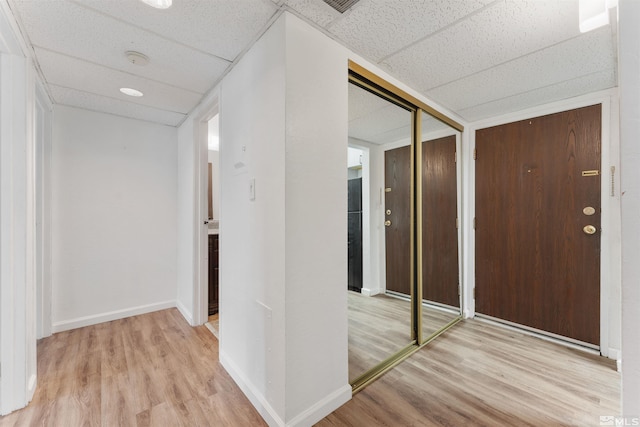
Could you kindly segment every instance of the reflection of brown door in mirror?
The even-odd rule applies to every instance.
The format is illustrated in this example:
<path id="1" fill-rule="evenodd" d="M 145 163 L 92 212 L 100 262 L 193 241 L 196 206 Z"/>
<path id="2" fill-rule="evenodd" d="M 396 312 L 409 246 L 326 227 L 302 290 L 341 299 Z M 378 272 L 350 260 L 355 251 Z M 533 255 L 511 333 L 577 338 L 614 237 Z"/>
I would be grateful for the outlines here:
<path id="1" fill-rule="evenodd" d="M 208 163 L 208 188 L 207 192 L 208 196 L 208 218 L 211 219 L 213 218 L 213 207 L 212 186 L 212 163 Z"/>
<path id="2" fill-rule="evenodd" d="M 458 279 L 458 240 L 456 223 L 457 213 L 457 185 L 455 156 L 456 152 L 456 137 L 454 135 L 446 137 L 423 142 L 423 167 L 422 177 L 423 199 L 422 204 L 423 272 L 423 299 L 459 308 Z"/>
<path id="3" fill-rule="evenodd" d="M 411 198 L 410 194 L 411 176 L 411 146 L 385 151 L 385 222 L 386 282 L 386 290 L 410 295 L 410 216 Z"/>
<path id="4" fill-rule="evenodd" d="M 208 284 L 208 315 L 212 315 L 218 312 L 218 308 L 219 300 L 218 296 L 219 288 L 219 268 L 218 270 L 219 262 L 218 250 L 219 240 L 219 235 L 208 235 L 209 253 Z"/>
<path id="5" fill-rule="evenodd" d="M 601 105 L 597 105 L 479 130 L 476 134 L 476 312 L 488 315 L 596 345 L 600 344 L 600 210 L 601 196 L 600 156 L 601 136 Z M 591 232 L 587 225 L 592 225 L 597 232 Z"/>

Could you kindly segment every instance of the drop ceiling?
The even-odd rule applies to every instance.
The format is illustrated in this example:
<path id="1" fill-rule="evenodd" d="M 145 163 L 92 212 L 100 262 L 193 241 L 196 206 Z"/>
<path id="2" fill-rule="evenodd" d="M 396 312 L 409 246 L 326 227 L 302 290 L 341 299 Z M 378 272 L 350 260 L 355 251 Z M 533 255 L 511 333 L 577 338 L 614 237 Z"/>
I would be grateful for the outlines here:
<path id="1" fill-rule="evenodd" d="M 138 0 L 0 0 L 7 1 L 33 51 L 50 96 L 55 103 L 89 109 L 173 126 L 177 126 L 283 11 L 288 10 L 310 22 L 338 41 L 416 90 L 469 122 L 617 86 L 616 24 L 581 35 L 578 28 L 578 0 L 361 0 L 342 15 L 322 0 L 174 0 L 173 6 L 165 10 L 154 9 Z M 149 65 L 141 66 L 128 62 L 125 51 L 140 51 L 150 58 Z M 146 95 L 134 99 L 119 93 L 119 87 L 135 87 Z"/>

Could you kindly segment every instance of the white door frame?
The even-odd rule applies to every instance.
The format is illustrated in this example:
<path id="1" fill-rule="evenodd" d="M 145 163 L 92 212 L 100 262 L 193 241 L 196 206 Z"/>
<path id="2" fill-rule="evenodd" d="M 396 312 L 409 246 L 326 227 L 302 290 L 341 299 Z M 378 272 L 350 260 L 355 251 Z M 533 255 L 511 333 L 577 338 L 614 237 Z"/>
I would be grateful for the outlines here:
<path id="1" fill-rule="evenodd" d="M 194 324 L 199 325 L 208 322 L 208 226 L 205 222 L 208 218 L 208 197 L 207 193 L 208 185 L 208 121 L 219 113 L 218 95 L 202 110 L 203 112 L 194 119 L 194 189 L 195 193 L 194 202 L 194 280 L 193 305 L 194 309 L 193 318 Z"/>

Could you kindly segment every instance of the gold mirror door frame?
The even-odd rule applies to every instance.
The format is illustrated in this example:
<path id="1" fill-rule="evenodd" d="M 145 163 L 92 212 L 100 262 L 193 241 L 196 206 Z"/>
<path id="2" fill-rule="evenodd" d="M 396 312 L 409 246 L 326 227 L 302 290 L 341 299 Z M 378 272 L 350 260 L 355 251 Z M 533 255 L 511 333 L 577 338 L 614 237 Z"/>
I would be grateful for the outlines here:
<path id="1" fill-rule="evenodd" d="M 396 355 L 413 349 L 418 341 L 414 319 L 413 270 L 411 249 L 414 245 L 412 239 L 414 222 L 412 204 L 414 198 L 412 156 L 410 146 L 387 152 L 383 175 L 378 165 L 373 172 L 374 180 L 383 179 L 385 191 L 380 194 L 380 204 L 384 203 L 384 226 L 379 225 L 381 209 L 369 207 L 368 218 L 377 230 L 384 234 L 385 253 L 377 252 L 380 257 L 376 263 L 383 262 L 386 270 L 379 282 L 362 294 L 358 289 L 352 289 L 348 292 L 349 320 L 349 381 L 356 385 L 369 380 L 372 370 L 387 370 L 390 364 L 395 363 Z M 349 81 L 349 116 L 354 118 L 349 127 L 349 137 L 352 144 L 363 143 L 377 145 L 376 153 L 382 153 L 381 144 L 412 140 L 415 108 L 363 81 L 354 78 Z M 355 223 L 358 217 L 365 214 L 357 209 L 357 196 L 347 202 L 350 207 L 349 221 Z M 369 163 L 362 166 L 369 173 Z M 372 175 L 362 175 L 370 180 Z M 349 240 L 349 245 L 355 243 Z"/>
<path id="2" fill-rule="evenodd" d="M 354 394 L 395 366 L 403 360 L 447 330 L 461 319 L 460 315 L 423 338 L 422 312 L 423 290 L 423 273 L 422 216 L 423 212 L 422 201 L 423 190 L 422 185 L 423 166 L 422 125 L 422 114 L 426 113 L 459 132 L 464 130 L 463 126 L 455 121 L 390 83 L 370 72 L 356 63 L 349 61 L 349 82 L 373 93 L 411 112 L 412 118 L 411 157 L 411 203 L 410 264 L 411 314 L 411 328 L 412 340 L 408 345 L 375 366 L 368 371 L 351 381 L 352 389 Z"/>

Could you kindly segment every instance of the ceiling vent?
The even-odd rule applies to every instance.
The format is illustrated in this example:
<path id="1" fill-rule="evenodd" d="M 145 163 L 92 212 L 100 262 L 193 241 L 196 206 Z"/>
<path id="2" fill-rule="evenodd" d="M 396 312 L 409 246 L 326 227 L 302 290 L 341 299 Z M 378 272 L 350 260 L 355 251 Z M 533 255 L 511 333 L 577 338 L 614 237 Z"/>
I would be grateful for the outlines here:
<path id="1" fill-rule="evenodd" d="M 336 10 L 341 13 L 345 12 L 358 2 L 360 0 L 324 0 L 325 4 L 326 3 Z"/>

